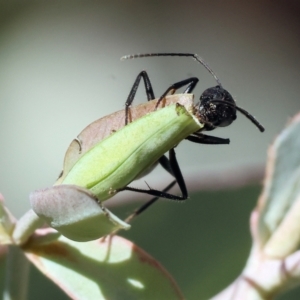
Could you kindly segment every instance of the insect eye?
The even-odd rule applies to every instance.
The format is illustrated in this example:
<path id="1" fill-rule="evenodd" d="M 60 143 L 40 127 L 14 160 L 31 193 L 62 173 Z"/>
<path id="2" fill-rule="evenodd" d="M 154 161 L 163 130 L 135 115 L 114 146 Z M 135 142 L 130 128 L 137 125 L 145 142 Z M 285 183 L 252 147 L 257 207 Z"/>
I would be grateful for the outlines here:
<path id="1" fill-rule="evenodd" d="M 200 102 L 199 109 L 201 112 L 201 114 L 206 122 L 211 123 L 215 127 L 225 127 L 231 124 L 236 118 L 236 113 L 235 102 L 233 98 L 228 91 L 219 86 L 217 86 L 205 90 L 202 94 L 200 98 Z"/>

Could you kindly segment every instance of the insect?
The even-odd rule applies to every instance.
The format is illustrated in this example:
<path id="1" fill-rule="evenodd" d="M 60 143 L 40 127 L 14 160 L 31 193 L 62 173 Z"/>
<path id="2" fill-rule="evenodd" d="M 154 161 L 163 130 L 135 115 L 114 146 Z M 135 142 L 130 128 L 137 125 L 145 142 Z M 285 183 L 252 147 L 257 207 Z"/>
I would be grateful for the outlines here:
<path id="1" fill-rule="evenodd" d="M 129 56 L 124 59 L 147 56 L 191 56 L 203 65 L 214 77 L 218 85 L 204 91 L 198 104 L 194 105 L 191 94 L 199 80 L 195 76 L 173 84 L 163 93 L 159 99 L 151 100 L 155 98 L 153 90 L 148 74 L 144 71 L 140 72 L 137 77 L 126 101 L 125 110 L 105 117 L 90 124 L 71 144 L 67 151 L 64 163 L 64 170 L 56 184 L 75 184 L 90 189 L 101 202 L 112 197 L 116 193 L 123 190 L 128 190 L 148 194 L 155 197 L 146 203 L 127 219 L 128 220 L 139 214 L 161 197 L 173 200 L 185 200 L 189 195 L 175 155 L 174 147 L 184 139 L 203 144 L 228 144 L 230 140 L 203 134 L 204 130 L 209 131 L 216 128 L 230 125 L 236 118 L 236 109 L 249 118 L 262 132 L 265 128 L 250 114 L 236 105 L 231 95 L 222 87 L 218 78 L 202 59 L 194 54 L 157 53 Z M 134 180 L 151 171 L 158 161 L 175 179 L 162 191 L 149 188 L 147 191 L 127 186 Z M 142 78 L 144 81 L 147 97 L 150 102 L 130 108 Z M 173 195 L 168 193 L 169 189 L 178 182 L 182 196 Z M 174 94 L 178 89 L 187 86 L 182 95 Z M 169 159 L 163 154 L 169 150 Z M 188 119 L 183 116 L 189 114 Z M 153 147 L 154 143 L 158 147 Z"/>
<path id="2" fill-rule="evenodd" d="M 249 113 L 236 105 L 234 100 L 230 93 L 223 88 L 219 79 L 205 61 L 196 54 L 186 53 L 147 53 L 143 54 L 127 55 L 122 57 L 121 60 L 146 57 L 161 56 L 170 56 L 191 57 L 204 66 L 214 78 L 217 82 L 217 86 L 209 88 L 202 93 L 199 104 L 195 108 L 197 116 L 200 122 L 204 124 L 202 128 L 185 138 L 195 143 L 208 144 L 229 144 L 229 139 L 220 138 L 203 134 L 202 131 L 210 131 L 218 127 L 224 127 L 230 125 L 236 118 L 236 110 L 245 115 L 248 119 L 255 124 L 262 133 L 265 128 Z M 184 200 L 188 198 L 187 189 L 176 158 L 174 148 L 169 150 L 169 160 L 165 155 L 160 158 L 159 162 L 165 170 L 175 177 L 175 180 L 168 185 L 164 190 L 160 192 L 153 190 L 142 190 L 129 187 L 125 187 L 124 190 L 128 190 L 150 194 L 157 196 L 139 208 L 131 215 L 126 219 L 127 223 L 155 202 L 161 197 L 163 197 L 174 200 Z M 138 75 L 126 101 L 125 108 L 125 125 L 132 121 L 130 108 L 141 80 L 143 79 L 148 102 L 155 98 L 151 82 L 146 71 L 142 71 Z M 186 86 L 184 93 L 188 94 L 192 92 L 196 86 L 199 80 L 197 77 L 192 77 L 173 84 L 163 93 L 156 103 L 156 109 L 169 93 L 173 95 L 180 88 Z M 183 196 L 174 196 L 174 194 L 172 199 L 166 192 L 174 186 L 177 181 Z"/>

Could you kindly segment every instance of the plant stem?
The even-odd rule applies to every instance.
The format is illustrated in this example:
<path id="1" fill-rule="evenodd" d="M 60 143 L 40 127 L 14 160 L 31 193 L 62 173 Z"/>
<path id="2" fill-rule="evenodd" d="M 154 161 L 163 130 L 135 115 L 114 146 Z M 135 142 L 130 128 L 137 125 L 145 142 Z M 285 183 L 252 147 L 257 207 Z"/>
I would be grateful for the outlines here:
<path id="1" fill-rule="evenodd" d="M 45 221 L 38 217 L 35 212 L 31 209 L 23 215 L 17 222 L 15 225 L 14 231 L 12 236 L 15 244 L 17 245 L 21 245 L 27 242 L 27 241 L 36 229 L 40 228 L 44 223 Z"/>
<path id="2" fill-rule="evenodd" d="M 23 252 L 18 246 L 10 245 L 8 251 L 6 261 L 6 273 L 5 284 L 3 296 L 3 300 L 25 300 L 27 296 L 28 285 L 29 277 L 30 264 Z"/>

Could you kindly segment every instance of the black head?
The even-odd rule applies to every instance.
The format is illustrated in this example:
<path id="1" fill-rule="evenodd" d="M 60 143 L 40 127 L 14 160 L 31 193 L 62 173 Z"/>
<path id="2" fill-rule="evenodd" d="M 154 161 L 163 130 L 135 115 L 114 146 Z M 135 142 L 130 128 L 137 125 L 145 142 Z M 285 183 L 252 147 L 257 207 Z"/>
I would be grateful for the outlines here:
<path id="1" fill-rule="evenodd" d="M 201 122 L 205 123 L 204 128 L 206 130 L 212 130 L 218 127 L 225 127 L 231 124 L 236 118 L 236 111 L 238 111 L 245 115 L 248 119 L 256 125 L 261 132 L 264 132 L 264 127 L 249 113 L 243 109 L 237 106 L 233 98 L 229 92 L 220 86 L 219 85 L 214 87 L 206 89 L 201 95 L 197 113 L 196 114 L 199 118 Z"/>
<path id="2" fill-rule="evenodd" d="M 205 130 L 211 130 L 217 127 L 225 127 L 231 124 L 236 118 L 236 105 L 234 99 L 228 91 L 224 89 L 220 86 L 210 88 L 206 89 L 201 95 L 198 110 L 199 116 L 205 124 Z"/>

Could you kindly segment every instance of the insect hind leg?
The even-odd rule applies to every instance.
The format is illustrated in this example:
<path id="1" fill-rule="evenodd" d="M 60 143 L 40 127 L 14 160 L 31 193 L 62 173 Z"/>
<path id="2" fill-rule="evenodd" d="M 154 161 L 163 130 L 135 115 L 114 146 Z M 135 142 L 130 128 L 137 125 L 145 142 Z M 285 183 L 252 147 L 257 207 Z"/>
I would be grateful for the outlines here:
<path id="1" fill-rule="evenodd" d="M 130 115 L 129 109 L 134 99 L 141 80 L 142 79 L 143 79 L 146 93 L 148 102 L 149 101 L 155 99 L 154 93 L 150 79 L 146 71 L 141 71 L 138 75 L 131 89 L 127 99 L 125 103 L 125 125 L 127 125 L 129 120 L 129 113 Z"/>

